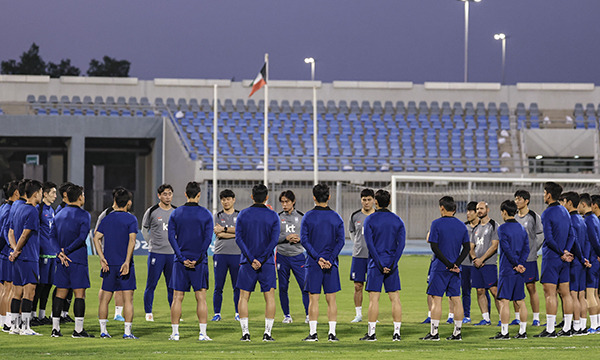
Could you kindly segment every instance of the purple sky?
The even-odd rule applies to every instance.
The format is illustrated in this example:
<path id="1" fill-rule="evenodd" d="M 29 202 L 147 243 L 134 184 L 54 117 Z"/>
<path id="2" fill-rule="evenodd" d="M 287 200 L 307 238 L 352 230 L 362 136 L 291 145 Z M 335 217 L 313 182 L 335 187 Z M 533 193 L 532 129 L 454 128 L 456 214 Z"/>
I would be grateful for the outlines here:
<path id="1" fill-rule="evenodd" d="M 316 58 L 316 78 L 328 82 L 335 80 L 412 81 L 463 81 L 464 25 L 463 4 L 455 0 L 301 0 L 215 0 L 209 1 L 187 0 L 106 0 L 98 1 L 62 0 L 0 0 L 0 60 L 15 59 L 34 42 L 38 43 L 43 60 L 57 62 L 62 58 L 69 58 L 85 73 L 91 59 L 107 55 L 132 62 L 130 74 L 145 80 L 158 77 L 252 79 L 261 67 L 265 51 L 270 53 L 270 79 L 305 80 L 310 78 L 310 68 L 302 60 L 309 55 Z M 509 35 L 507 49 L 506 82 L 600 82 L 600 0 L 484 0 L 471 6 L 469 81 L 499 81 L 501 70 L 501 44 L 493 39 L 493 33 L 504 32 Z"/>

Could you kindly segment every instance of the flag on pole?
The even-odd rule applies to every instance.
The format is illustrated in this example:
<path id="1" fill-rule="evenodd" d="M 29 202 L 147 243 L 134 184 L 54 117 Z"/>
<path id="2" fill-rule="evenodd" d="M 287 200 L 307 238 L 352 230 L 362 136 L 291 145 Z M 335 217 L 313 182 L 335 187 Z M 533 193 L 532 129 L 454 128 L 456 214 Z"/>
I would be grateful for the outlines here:
<path id="1" fill-rule="evenodd" d="M 267 64 L 265 63 L 256 77 L 251 84 L 252 88 L 252 90 L 249 96 L 250 97 L 257 91 L 263 87 L 266 83 L 266 66 Z"/>

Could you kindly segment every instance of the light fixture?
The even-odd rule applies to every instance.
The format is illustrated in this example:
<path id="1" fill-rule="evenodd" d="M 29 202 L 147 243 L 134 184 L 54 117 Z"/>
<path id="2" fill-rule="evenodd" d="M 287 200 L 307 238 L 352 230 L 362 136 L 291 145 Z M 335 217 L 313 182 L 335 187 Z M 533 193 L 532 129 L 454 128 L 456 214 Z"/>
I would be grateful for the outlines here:
<path id="1" fill-rule="evenodd" d="M 539 160 L 543 158 L 543 155 L 537 155 L 536 154 L 535 159 Z"/>
<path id="2" fill-rule="evenodd" d="M 494 37 L 495 40 L 502 40 L 506 39 L 506 35 L 503 33 L 497 33 L 499 34 L 495 34 Z"/>
<path id="3" fill-rule="evenodd" d="M 315 62 L 314 58 L 310 57 L 311 58 L 305 58 L 304 61 L 306 64 L 313 63 Z"/>
<path id="4" fill-rule="evenodd" d="M 574 155 L 574 159 L 578 159 L 581 157 L 578 155 Z"/>

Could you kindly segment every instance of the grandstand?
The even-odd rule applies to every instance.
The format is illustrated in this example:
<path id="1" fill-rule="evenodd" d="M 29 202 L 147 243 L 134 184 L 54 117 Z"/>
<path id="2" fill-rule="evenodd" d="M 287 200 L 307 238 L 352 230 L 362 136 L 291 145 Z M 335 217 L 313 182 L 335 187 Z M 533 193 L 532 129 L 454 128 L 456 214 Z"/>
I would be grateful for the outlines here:
<path id="1" fill-rule="evenodd" d="M 490 175 L 508 174 L 521 176 L 541 172 L 598 174 L 598 118 L 600 90 L 591 84 L 519 84 L 511 86 L 489 83 L 336 82 L 270 81 L 272 99 L 268 103 L 270 181 L 274 190 L 291 185 L 307 190 L 311 185 L 314 149 L 312 145 L 313 121 L 312 87 L 317 86 L 318 147 L 320 179 L 341 184 L 335 190 L 348 194 L 361 185 L 388 186 L 392 173 Z M 248 81 L 173 79 L 140 80 L 136 79 L 65 77 L 53 79 L 43 76 L 4 76 L 0 78 L 0 119 L 5 126 L 2 137 L 17 149 L 30 152 L 44 152 L 44 144 L 32 144 L 23 139 L 45 137 L 64 140 L 56 156 L 43 157 L 45 179 L 61 182 L 67 179 L 82 183 L 100 193 L 89 210 L 100 211 L 107 200 L 102 196 L 110 190 L 109 174 L 92 162 L 101 163 L 107 153 L 135 154 L 122 168 L 135 170 L 129 186 L 139 192 L 136 202 L 146 205 L 154 201 L 152 189 L 165 180 L 180 190 L 189 179 L 204 180 L 207 192 L 211 190 L 213 143 L 213 84 L 218 84 L 218 159 L 219 181 L 244 192 L 249 183 L 262 180 L 264 102 L 258 94 L 248 100 Z M 13 158 L 11 171 L 17 175 L 24 160 Z M 341 195 L 336 205 L 345 209 L 346 197 Z M 50 164 L 63 164 L 61 171 L 50 171 Z M 181 119 L 173 116 L 178 111 L 185 113 Z M 205 196 L 205 205 L 209 205 L 210 196 Z M 183 201 L 180 193 L 174 201 Z M 553 146 L 559 139 L 562 146 Z"/>

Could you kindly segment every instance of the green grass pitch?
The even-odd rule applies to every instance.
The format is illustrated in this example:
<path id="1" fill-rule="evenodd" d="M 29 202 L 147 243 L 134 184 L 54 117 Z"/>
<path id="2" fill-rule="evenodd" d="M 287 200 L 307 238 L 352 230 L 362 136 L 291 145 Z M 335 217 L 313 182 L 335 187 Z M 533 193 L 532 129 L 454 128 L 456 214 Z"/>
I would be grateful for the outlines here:
<path id="1" fill-rule="evenodd" d="M 463 342 L 446 342 L 425 343 L 418 338 L 428 333 L 429 326 L 419 324 L 427 315 L 426 295 L 426 276 L 430 258 L 426 256 L 405 256 L 399 261 L 402 285 L 401 298 L 403 311 L 402 342 L 391 342 L 393 329 L 390 303 L 385 293 L 381 296 L 379 323 L 377 327 L 378 342 L 364 343 L 357 340 L 367 331 L 366 316 L 368 305 L 368 293 L 364 294 L 363 312 L 365 320 L 357 324 L 350 323 L 354 316 L 353 285 L 349 279 L 350 257 L 344 256 L 340 258 L 342 290 L 337 296 L 338 312 L 337 333 L 340 343 L 329 343 L 325 341 L 328 329 L 324 296 L 321 297 L 319 333 L 321 341 L 317 343 L 307 343 L 300 341 L 308 334 L 308 325 L 304 323 L 304 313 L 298 288 L 293 279 L 290 288 L 290 301 L 294 324 L 281 324 L 283 316 L 278 304 L 273 333 L 274 343 L 261 342 L 264 326 L 264 301 L 260 293 L 255 293 L 250 300 L 250 330 L 253 340 L 249 343 L 240 343 L 241 330 L 234 318 L 231 285 L 226 283 L 221 322 L 208 324 L 208 333 L 214 342 L 199 342 L 194 297 L 187 294 L 183 304 L 183 321 L 180 326 L 181 340 L 177 342 L 167 341 L 171 331 L 165 285 L 162 277 L 156 292 L 154 307 L 155 322 L 145 322 L 143 307 L 143 294 L 146 278 L 146 257 L 135 256 L 138 289 L 134 296 L 135 317 L 132 330 L 139 340 L 122 340 L 123 323 L 111 320 L 107 327 L 113 339 L 74 339 L 69 336 L 73 330 L 73 324 L 62 325 L 63 338 L 50 338 L 51 326 L 36 327 L 45 336 L 39 337 L 15 336 L 0 332 L 0 355 L 5 359 L 16 357 L 27 358 L 45 358 L 84 357 L 122 359 L 180 358 L 190 356 L 207 358 L 306 359 L 327 358 L 331 359 L 370 358 L 376 359 L 407 358 L 439 359 L 443 358 L 494 359 L 503 358 L 522 359 L 547 358 L 565 356 L 589 356 L 600 348 L 595 335 L 557 339 L 533 339 L 532 336 L 543 329 L 528 327 L 529 340 L 494 341 L 487 339 L 499 330 L 497 326 L 479 327 L 464 325 Z M 99 325 L 97 319 L 97 295 L 100 285 L 98 257 L 90 256 L 90 274 L 92 286 L 87 293 L 86 329 L 99 337 Z M 480 321 L 481 317 L 476 301 L 472 301 L 472 320 Z M 453 327 L 444 323 L 440 327 L 440 334 L 444 337 L 451 333 Z M 209 320 L 212 316 L 212 288 L 208 293 Z M 492 324 L 498 321 L 497 311 L 492 309 Z M 512 325 L 509 331 L 514 335 L 519 330 Z M 444 300 L 444 320 L 447 313 L 447 301 Z M 113 316 L 114 307 L 111 302 L 109 319 Z M 544 321 L 544 301 L 542 296 L 542 321 Z M 211 268 L 211 286 L 214 279 Z"/>

